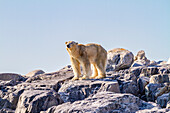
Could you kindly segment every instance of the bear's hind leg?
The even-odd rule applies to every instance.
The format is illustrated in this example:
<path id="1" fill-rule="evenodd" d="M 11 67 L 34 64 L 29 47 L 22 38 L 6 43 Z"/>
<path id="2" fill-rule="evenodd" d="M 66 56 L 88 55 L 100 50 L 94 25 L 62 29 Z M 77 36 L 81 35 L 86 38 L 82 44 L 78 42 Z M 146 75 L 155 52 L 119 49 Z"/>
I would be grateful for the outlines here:
<path id="1" fill-rule="evenodd" d="M 91 79 L 95 79 L 98 75 L 98 71 L 95 63 L 92 64 L 93 68 L 93 75 L 89 78 Z"/>
<path id="2" fill-rule="evenodd" d="M 101 63 L 99 61 L 97 64 L 98 73 L 99 73 L 97 77 L 95 78 L 98 79 L 105 78 L 106 76 L 105 71 L 105 67 L 103 66 L 106 66 Z"/>
<path id="3" fill-rule="evenodd" d="M 89 79 L 89 78 L 91 74 L 91 66 L 89 61 L 86 61 L 82 63 L 83 73 L 83 77 L 82 77 L 78 80 L 88 79 Z"/>

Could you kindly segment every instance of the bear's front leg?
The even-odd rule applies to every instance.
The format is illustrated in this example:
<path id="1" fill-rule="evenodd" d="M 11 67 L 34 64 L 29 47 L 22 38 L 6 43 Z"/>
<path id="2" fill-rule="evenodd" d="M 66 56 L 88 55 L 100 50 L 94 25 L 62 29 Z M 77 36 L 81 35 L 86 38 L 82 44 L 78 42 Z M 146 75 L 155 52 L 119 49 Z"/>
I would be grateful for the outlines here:
<path id="1" fill-rule="evenodd" d="M 83 73 L 83 77 L 82 77 L 78 80 L 88 79 L 89 79 L 89 78 L 91 75 L 91 66 L 89 61 L 86 61 L 82 63 Z"/>
<path id="2" fill-rule="evenodd" d="M 80 65 L 79 61 L 73 58 L 73 57 L 69 58 L 71 59 L 72 69 L 73 69 L 74 77 L 73 76 L 72 80 L 79 80 L 80 75 L 81 75 Z"/>

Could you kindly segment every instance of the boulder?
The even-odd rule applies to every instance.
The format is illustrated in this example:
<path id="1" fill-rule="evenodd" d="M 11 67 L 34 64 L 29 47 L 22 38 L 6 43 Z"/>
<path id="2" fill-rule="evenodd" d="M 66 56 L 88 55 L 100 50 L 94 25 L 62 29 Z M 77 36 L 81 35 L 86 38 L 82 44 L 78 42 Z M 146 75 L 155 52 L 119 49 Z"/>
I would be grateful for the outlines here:
<path id="1" fill-rule="evenodd" d="M 108 56 L 107 54 L 108 58 L 108 62 L 106 71 L 117 71 L 123 69 L 129 68 L 133 62 L 134 60 L 134 58 L 133 53 L 125 49 L 121 48 L 118 48 L 108 51 Z"/>
<path id="2" fill-rule="evenodd" d="M 162 83 L 169 83 L 170 81 L 170 74 L 165 74 L 161 75 L 163 74 L 157 74 L 159 75 L 155 75 L 151 76 L 150 81 L 149 83 L 153 83 L 157 84 Z"/>
<path id="3" fill-rule="evenodd" d="M 170 110 L 168 109 L 163 109 L 156 107 L 155 107 L 151 109 L 146 109 L 137 111 L 136 113 L 169 113 Z"/>
<path id="4" fill-rule="evenodd" d="M 129 70 L 130 73 L 133 74 L 138 78 L 141 73 L 143 72 L 141 71 L 145 68 L 142 66 L 138 66 L 140 67 L 131 67 Z"/>
<path id="5" fill-rule="evenodd" d="M 151 78 L 143 76 L 139 78 L 137 82 L 138 86 L 139 86 L 139 90 L 140 94 L 144 94 L 145 92 L 145 87 L 148 83 L 149 85 L 149 79 Z"/>
<path id="6" fill-rule="evenodd" d="M 158 96 L 157 100 L 157 104 L 158 104 L 163 108 L 165 108 L 167 105 L 168 100 L 169 102 L 169 95 L 170 93 L 166 93 L 168 94 L 164 94 L 160 96 Z"/>
<path id="7" fill-rule="evenodd" d="M 135 57 L 134 62 L 132 65 L 132 67 L 141 66 L 145 65 L 149 65 L 150 63 L 150 59 L 149 61 L 145 55 L 145 54 L 144 50 L 140 50 Z"/>
<path id="8" fill-rule="evenodd" d="M 145 94 L 148 102 L 149 101 L 153 101 L 154 102 L 157 98 L 157 97 L 162 95 L 163 94 L 167 92 L 169 92 L 170 88 L 169 90 L 169 85 L 167 84 L 155 84 L 151 83 L 145 86 Z"/>
<path id="9" fill-rule="evenodd" d="M 8 94 L 10 95 L 6 94 L 3 99 L 7 100 L 7 102 L 9 105 L 7 107 L 13 110 L 15 110 L 18 102 L 19 96 L 23 93 L 24 89 L 19 89 L 21 90 L 17 90 L 13 92 L 12 92 Z"/>
<path id="10" fill-rule="evenodd" d="M 169 74 L 170 72 L 170 65 L 161 65 L 163 66 L 159 66 L 158 69 L 159 74 Z"/>
<path id="11" fill-rule="evenodd" d="M 8 107 L 10 105 L 8 101 L 8 100 L 0 98 L 0 109 Z"/>
<path id="12" fill-rule="evenodd" d="M 61 87 L 58 92 L 60 95 L 60 96 L 64 102 L 73 102 L 78 100 L 82 100 L 86 98 L 91 94 L 94 94 L 98 92 L 105 91 L 110 91 L 118 93 L 120 92 L 118 82 L 116 81 L 107 81 L 91 80 L 80 80 L 82 81 L 78 80 L 80 81 L 69 81 L 64 83 Z"/>
<path id="13" fill-rule="evenodd" d="M 147 69 L 147 74 L 150 75 L 154 75 L 159 73 L 158 67 L 156 66 L 148 66 Z"/>
<path id="14" fill-rule="evenodd" d="M 6 108 L 2 108 L 4 109 L 0 109 L 0 113 L 15 113 L 15 110 L 13 110 Z"/>
<path id="15" fill-rule="evenodd" d="M 62 102 L 58 94 L 53 90 L 27 90 L 23 92 L 19 98 L 19 99 L 16 110 L 15 112 L 18 113 L 38 113 L 38 112 L 47 110 L 49 107 L 61 104 Z"/>
<path id="16" fill-rule="evenodd" d="M 130 94 L 124 94 L 109 92 L 99 92 L 98 94 L 92 95 L 87 98 L 83 100 L 77 101 L 73 103 L 68 102 L 57 106 L 54 106 L 50 108 L 45 112 L 40 112 L 43 113 L 53 113 L 51 112 L 60 113 L 69 113 L 73 112 L 86 113 L 84 112 L 91 113 L 121 113 L 134 112 L 138 110 L 139 110 L 140 106 L 142 106 L 142 102 L 139 98 L 134 96 Z"/>
<path id="17" fill-rule="evenodd" d="M 137 78 L 136 75 L 129 73 L 127 74 L 125 74 L 124 77 L 125 80 L 131 80 L 135 82 L 137 82 Z"/>
<path id="18" fill-rule="evenodd" d="M 139 90 L 138 86 L 136 82 L 132 80 L 127 80 L 129 81 L 119 81 L 120 88 L 120 92 L 123 93 L 129 93 L 134 95 L 137 96 L 139 92 Z"/>
<path id="19" fill-rule="evenodd" d="M 60 70 L 56 72 L 48 73 L 40 74 L 36 76 L 30 77 L 25 81 L 30 83 L 42 80 L 47 80 L 56 79 L 65 81 L 69 80 L 74 77 L 73 71 L 70 65 L 67 66 Z"/>
<path id="20" fill-rule="evenodd" d="M 27 77 L 33 77 L 37 75 L 45 73 L 43 70 L 36 70 L 32 71 L 25 75 Z"/>
<path id="21" fill-rule="evenodd" d="M 16 81 L 23 80 L 25 78 L 21 76 L 21 75 L 13 73 L 0 73 L 0 80 L 7 81 L 13 80 Z"/>

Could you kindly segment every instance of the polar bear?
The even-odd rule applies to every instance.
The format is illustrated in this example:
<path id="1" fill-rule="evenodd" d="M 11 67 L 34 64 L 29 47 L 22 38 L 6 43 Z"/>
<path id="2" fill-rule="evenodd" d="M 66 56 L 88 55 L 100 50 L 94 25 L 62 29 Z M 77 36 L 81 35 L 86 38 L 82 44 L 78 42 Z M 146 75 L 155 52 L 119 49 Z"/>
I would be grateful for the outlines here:
<path id="1" fill-rule="evenodd" d="M 92 79 L 97 78 L 95 79 L 100 79 L 106 77 L 105 71 L 106 69 L 107 56 L 107 52 L 101 45 L 92 43 L 90 44 L 82 45 L 84 44 L 77 44 L 79 43 L 72 41 L 68 41 L 70 42 L 65 42 L 66 46 L 66 48 L 70 56 L 72 68 L 73 68 L 74 76 L 72 80 Z M 83 72 L 83 77 L 79 77 L 81 76 L 81 72 L 80 65 L 82 66 Z M 93 74 L 91 77 L 91 66 L 93 66 Z"/>

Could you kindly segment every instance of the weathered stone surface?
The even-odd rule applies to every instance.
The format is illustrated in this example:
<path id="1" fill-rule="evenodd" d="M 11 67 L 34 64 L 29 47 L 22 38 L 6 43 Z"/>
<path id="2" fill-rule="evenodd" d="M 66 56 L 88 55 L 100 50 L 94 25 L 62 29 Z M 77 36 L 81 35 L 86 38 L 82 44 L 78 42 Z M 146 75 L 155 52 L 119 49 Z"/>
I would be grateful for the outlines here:
<path id="1" fill-rule="evenodd" d="M 83 80 L 81 81 L 73 81 L 65 82 L 58 91 L 61 97 L 64 102 L 73 102 L 79 100 L 81 100 L 87 98 L 90 94 L 94 94 L 98 92 L 105 91 L 110 91 L 118 93 L 120 92 L 118 82 L 116 81 L 99 81 L 87 80 Z"/>
<path id="2" fill-rule="evenodd" d="M 170 111 L 169 109 L 163 109 L 156 107 L 155 107 L 151 109 L 146 109 L 137 111 L 136 113 L 169 113 Z"/>
<path id="3" fill-rule="evenodd" d="M 4 96 L 3 100 L 4 99 L 8 101 L 7 102 L 8 106 L 5 106 L 11 109 L 15 110 L 18 102 L 19 96 L 23 93 L 24 89 L 20 89 L 22 90 L 17 90 L 13 92 L 9 93 L 9 95 Z"/>
<path id="4" fill-rule="evenodd" d="M 16 110 L 15 112 L 18 113 L 37 113 L 41 111 L 47 110 L 49 107 L 61 104 L 63 102 L 60 99 L 59 95 L 54 91 L 52 90 L 27 90 L 23 92 L 19 98 L 19 99 Z"/>
<path id="5" fill-rule="evenodd" d="M 132 65 L 132 67 L 141 66 L 145 65 L 149 65 L 150 64 L 150 60 L 147 59 L 144 51 L 142 50 L 140 50 L 135 57 L 134 62 Z"/>
<path id="6" fill-rule="evenodd" d="M 150 61 L 149 67 L 150 66 L 156 66 L 157 64 L 157 62 L 155 61 Z"/>
<path id="7" fill-rule="evenodd" d="M 34 82 L 42 80 L 43 80 L 58 79 L 64 81 L 70 80 L 73 76 L 74 76 L 73 71 L 70 65 L 67 66 L 60 70 L 56 72 L 48 73 L 41 74 L 33 77 L 28 78 L 28 79 L 25 81 L 30 83 Z"/>
<path id="8" fill-rule="evenodd" d="M 145 90 L 145 94 L 147 98 L 147 101 L 153 101 L 154 102 L 157 98 L 157 97 L 162 95 L 163 94 L 167 92 L 169 92 L 169 86 L 167 83 L 166 85 L 162 84 L 155 84 L 151 83 L 147 85 L 146 84 Z"/>
<path id="9" fill-rule="evenodd" d="M 13 73 L 0 73 L 0 80 L 6 81 L 15 80 L 16 81 L 24 79 L 23 78 L 21 75 Z"/>
<path id="10" fill-rule="evenodd" d="M 142 71 L 144 67 L 142 66 L 138 66 L 140 67 L 131 67 L 129 70 L 129 72 L 133 74 L 137 77 L 141 74 L 141 70 Z"/>
<path id="11" fill-rule="evenodd" d="M 133 62 L 134 60 L 134 58 L 133 53 L 125 49 L 119 48 L 118 48 L 108 51 L 108 56 L 107 54 L 108 58 L 108 60 L 107 69 L 105 70 L 110 71 L 114 71 L 112 70 L 117 71 L 123 69 L 129 68 Z"/>
<path id="12" fill-rule="evenodd" d="M 43 70 L 36 70 L 32 71 L 25 75 L 27 77 L 33 77 L 37 75 L 45 73 Z"/>
<path id="13" fill-rule="evenodd" d="M 144 94 L 145 92 L 145 87 L 148 83 L 149 85 L 149 77 L 142 76 L 144 77 L 140 77 L 137 82 L 139 87 L 139 90 L 140 94 Z"/>
<path id="14" fill-rule="evenodd" d="M 138 86 L 136 82 L 132 80 L 128 80 L 130 81 L 122 81 L 118 84 L 120 84 L 120 92 L 123 93 L 129 93 L 134 95 L 137 96 L 139 92 L 139 90 Z"/>
<path id="15" fill-rule="evenodd" d="M 157 100 L 157 104 L 158 104 L 163 108 L 165 108 L 167 105 L 168 100 L 169 102 L 169 93 L 165 94 L 164 94 L 160 96 L 158 96 Z"/>
<path id="16" fill-rule="evenodd" d="M 165 83 L 169 83 L 170 81 L 170 74 L 162 74 L 164 75 L 159 74 L 157 75 L 155 75 L 151 76 L 150 81 L 150 83 L 156 83 L 154 84 Z"/>
<path id="17" fill-rule="evenodd" d="M 5 108 L 6 108 L 6 106 L 10 105 L 8 104 L 9 102 L 5 99 L 0 98 L 0 109 Z"/>
<path id="18" fill-rule="evenodd" d="M 0 109 L 0 113 L 15 113 L 15 111 L 7 108 L 2 108 L 4 109 Z"/>
<path id="19" fill-rule="evenodd" d="M 139 98 L 134 96 L 130 94 L 124 94 L 109 92 L 100 92 L 83 100 L 74 102 L 75 103 L 70 103 L 68 102 L 61 105 L 55 106 L 54 106 L 50 108 L 45 112 L 40 112 L 43 113 L 49 113 L 53 112 L 58 113 L 67 113 L 74 112 L 85 113 L 83 112 L 90 113 L 121 113 L 134 112 L 138 110 L 139 110 L 140 107 L 142 107 L 142 102 Z"/>
<path id="20" fill-rule="evenodd" d="M 158 74 L 158 70 L 159 71 L 157 66 L 148 66 L 147 69 L 147 74 L 152 75 Z"/>

